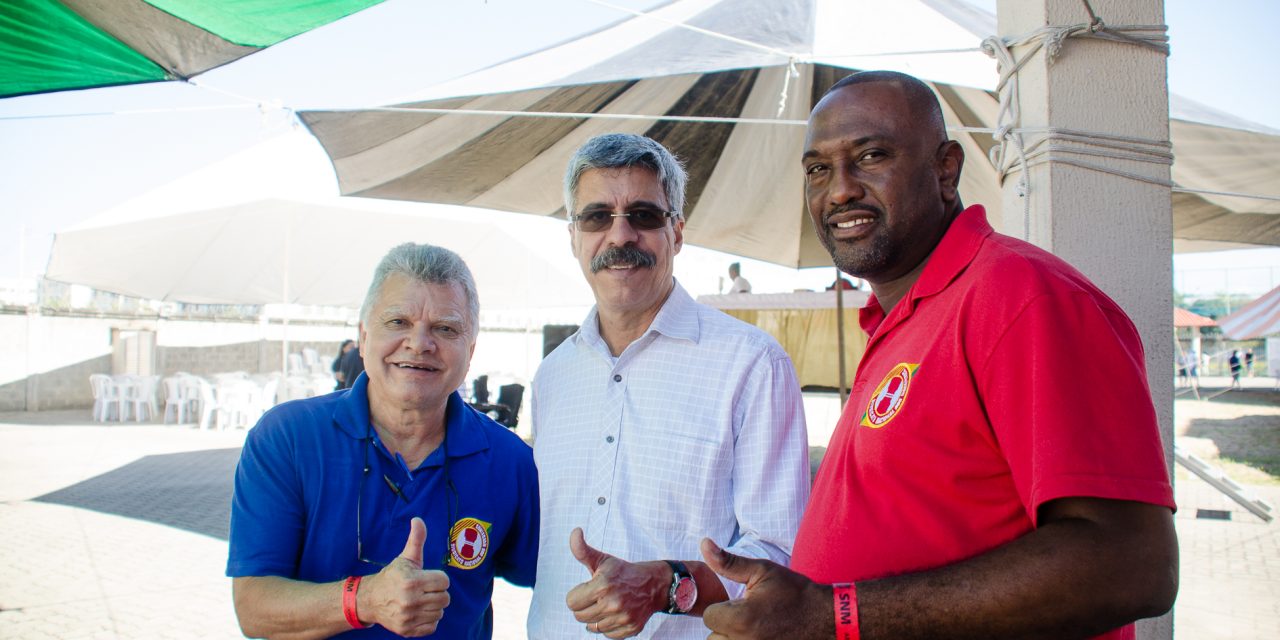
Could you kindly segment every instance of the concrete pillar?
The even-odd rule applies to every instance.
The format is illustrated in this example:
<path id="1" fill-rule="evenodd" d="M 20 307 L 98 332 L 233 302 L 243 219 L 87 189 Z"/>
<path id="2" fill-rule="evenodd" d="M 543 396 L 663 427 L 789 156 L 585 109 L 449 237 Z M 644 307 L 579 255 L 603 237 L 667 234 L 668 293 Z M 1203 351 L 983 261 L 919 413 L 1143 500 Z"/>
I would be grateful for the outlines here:
<path id="1" fill-rule="evenodd" d="M 30 305 L 27 309 L 26 321 L 25 386 L 25 392 L 24 411 L 38 411 L 40 406 L 39 389 L 39 374 L 33 366 L 41 345 L 35 344 L 37 326 L 40 321 L 40 309 L 38 305 Z M 43 332 L 40 337 L 44 337 Z"/>
<path id="2" fill-rule="evenodd" d="M 1075 265 L 1127 311 L 1142 336 L 1150 385 L 1171 472 L 1173 436 L 1172 243 L 1171 193 L 1169 188 L 1061 163 L 1062 159 L 1081 160 L 1168 183 L 1169 166 L 1136 161 L 1051 153 L 1048 162 L 1030 168 L 1029 225 L 1024 222 L 1024 197 L 1019 194 L 1017 173 L 1004 181 L 1003 232 L 1030 240 Z M 1052 64 L 1042 50 L 1019 71 L 1021 121 L 1014 125 L 1024 128 L 1054 127 L 1153 140 L 1168 140 L 1167 58 L 1159 52 L 1138 46 L 1072 37 Z M 1081 0 L 998 0 L 998 30 L 1002 37 L 1019 36 L 1048 25 L 1065 26 L 1091 22 Z M 1163 0 L 1089 0 L 1097 16 L 1110 26 L 1164 24 Z M 1172 638 L 1172 614 L 1138 624 L 1138 637 L 1147 640 Z M 1012 51 L 1019 60 L 1027 53 L 1027 46 Z"/>

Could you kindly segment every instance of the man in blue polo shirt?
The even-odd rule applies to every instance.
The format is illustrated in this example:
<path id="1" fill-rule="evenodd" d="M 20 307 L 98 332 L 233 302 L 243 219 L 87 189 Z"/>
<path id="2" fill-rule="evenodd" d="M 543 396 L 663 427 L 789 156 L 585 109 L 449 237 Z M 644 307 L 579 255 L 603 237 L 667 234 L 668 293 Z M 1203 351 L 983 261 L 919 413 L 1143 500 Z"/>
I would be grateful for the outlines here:
<path id="1" fill-rule="evenodd" d="M 456 392 L 467 371 L 478 331 L 478 300 L 471 272 L 457 255 L 444 248 L 409 243 L 393 248 L 378 266 L 362 308 L 359 347 L 367 368 L 351 389 L 282 405 L 268 412 L 248 435 L 236 474 L 227 573 L 233 580 L 234 603 L 241 628 L 248 637 L 295 636 L 491 638 L 492 632 L 491 596 L 495 576 L 524 587 L 534 585 L 539 524 L 538 480 L 530 448 L 511 432 L 467 406 Z"/>

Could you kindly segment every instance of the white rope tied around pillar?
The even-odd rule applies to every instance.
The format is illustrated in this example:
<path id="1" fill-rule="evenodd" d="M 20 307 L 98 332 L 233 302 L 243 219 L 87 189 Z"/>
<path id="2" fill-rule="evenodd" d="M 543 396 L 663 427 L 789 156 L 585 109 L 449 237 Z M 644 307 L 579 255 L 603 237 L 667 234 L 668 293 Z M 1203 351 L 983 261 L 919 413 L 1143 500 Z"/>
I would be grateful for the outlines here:
<path id="1" fill-rule="evenodd" d="M 997 166 L 1002 181 L 1011 172 L 1020 170 L 1022 165 L 1028 166 L 1045 156 L 1057 153 L 1084 155 L 1157 164 L 1168 166 L 1173 164 L 1172 145 L 1166 141 L 1154 141 L 1138 138 L 1058 128 L 1042 128 L 1038 129 L 1021 129 L 1016 132 L 1021 140 L 1030 137 L 1039 136 L 1035 141 L 1020 148 L 1018 162 L 1006 159 L 1004 164 Z M 1146 178 L 1145 180 L 1160 183 L 1168 182 Z"/>
<path id="2" fill-rule="evenodd" d="M 1090 23 L 1065 26 L 1046 26 L 1023 35 L 1009 38 L 993 36 L 983 39 L 982 50 L 997 60 L 999 105 L 996 129 L 992 136 L 1000 143 L 991 149 L 991 161 L 1000 172 L 1001 184 L 1011 171 L 1021 170 L 1016 192 L 1024 204 L 1023 239 L 1030 239 L 1030 200 L 1029 163 L 1052 153 L 1071 153 L 1163 164 L 1172 164 L 1169 141 L 1158 141 L 1052 128 L 1035 130 L 1021 128 L 1020 101 L 1018 72 L 1043 48 L 1048 63 L 1052 64 L 1062 54 L 1065 41 L 1072 37 L 1098 39 L 1144 47 L 1166 55 L 1170 53 L 1165 25 L 1132 25 L 1108 26 L 1095 13 L 1087 0 L 1083 0 L 1090 17 Z M 1076 160 L 1062 160 L 1066 164 L 1159 184 L 1168 182 Z M 1024 135 L 1032 133 L 1043 136 L 1028 149 Z M 1022 45 L 1030 47 L 1019 60 L 1011 50 Z M 1008 147 L 1011 143 L 1017 148 L 1017 161 L 1009 157 Z M 1084 148 L 1072 145 L 1091 145 Z"/>

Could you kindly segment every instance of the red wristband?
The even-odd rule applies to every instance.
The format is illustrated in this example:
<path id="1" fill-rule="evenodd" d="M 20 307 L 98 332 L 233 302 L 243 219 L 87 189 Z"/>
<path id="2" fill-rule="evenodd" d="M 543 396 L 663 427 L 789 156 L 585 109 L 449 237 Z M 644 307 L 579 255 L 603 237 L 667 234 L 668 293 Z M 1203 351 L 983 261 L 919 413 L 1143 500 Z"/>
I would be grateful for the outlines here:
<path id="1" fill-rule="evenodd" d="M 860 640 L 860 635 L 857 599 L 855 586 L 852 582 L 843 584 L 833 584 L 833 595 L 835 627 L 836 631 L 835 636 L 836 640 Z"/>
<path id="2" fill-rule="evenodd" d="M 347 578 L 343 585 L 343 590 L 342 603 L 343 613 L 349 625 L 354 629 L 363 629 L 369 626 L 362 624 L 358 617 L 357 610 L 356 598 L 359 586 L 363 576 L 353 576 Z"/>

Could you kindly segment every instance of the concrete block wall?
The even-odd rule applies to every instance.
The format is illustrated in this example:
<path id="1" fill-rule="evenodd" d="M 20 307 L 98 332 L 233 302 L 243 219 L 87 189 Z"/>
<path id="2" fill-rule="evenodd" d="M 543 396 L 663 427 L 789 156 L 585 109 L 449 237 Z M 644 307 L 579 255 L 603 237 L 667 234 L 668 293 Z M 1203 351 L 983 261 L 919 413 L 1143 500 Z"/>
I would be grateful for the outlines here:
<path id="1" fill-rule="evenodd" d="M 161 378 L 181 371 L 203 376 L 226 372 L 271 373 L 281 370 L 283 339 L 288 338 L 290 352 L 299 353 L 305 348 L 315 349 L 326 374 L 343 339 L 356 337 L 355 328 L 344 324 L 263 324 L 253 321 L 217 320 L 176 320 L 151 317 L 45 313 L 0 310 L 0 412 L 91 408 L 93 400 L 87 377 L 94 373 L 124 373 L 113 369 L 112 331 L 155 331 L 153 372 Z M 490 375 L 493 390 L 500 384 L 519 383 L 527 387 L 541 359 L 542 331 L 514 330 L 482 330 L 466 382 L 481 374 Z"/>
<path id="2" fill-rule="evenodd" d="M 93 373 L 111 373 L 111 328 L 135 329 L 147 327 L 147 319 L 110 319 L 72 315 L 56 316 L 20 313 L 0 314 L 0 411 L 16 411 L 46 409 L 91 408 L 93 400 L 87 377 Z"/>
<path id="3" fill-rule="evenodd" d="M 181 371 L 199 376 L 208 376 L 215 373 L 242 371 L 249 373 L 260 373 L 260 365 L 262 346 L 260 341 L 233 344 L 195 347 L 171 346 L 162 346 L 157 349 L 157 370 L 161 376 L 169 376 Z"/>
<path id="4" fill-rule="evenodd" d="M 29 378 L 27 396 L 24 400 L 24 405 L 35 405 L 35 409 L 24 408 L 23 410 L 51 410 L 92 408 L 94 402 L 89 379 L 89 375 L 98 373 L 111 374 L 111 355 L 105 355 L 75 363 L 59 369 L 34 375 Z"/>
<path id="5" fill-rule="evenodd" d="M 257 341 L 213 346 L 188 347 L 184 346 L 160 346 L 157 351 L 157 371 L 163 376 L 184 372 L 202 376 L 225 372 L 242 371 L 250 373 L 269 373 L 281 371 L 282 346 L 280 341 L 261 340 Z M 305 348 L 316 349 L 327 371 L 342 341 L 311 341 L 299 342 L 289 341 L 290 352 L 299 353 Z"/>
<path id="6" fill-rule="evenodd" d="M 341 324 L 308 324 L 287 327 L 240 321 L 167 320 L 155 317 L 53 312 L 28 313 L 24 310 L 0 309 L 0 412 L 92 408 L 93 400 L 88 378 L 93 373 L 122 373 L 112 369 L 112 330 L 156 332 L 154 372 L 162 377 L 180 371 L 201 375 L 232 371 L 267 373 L 281 371 L 281 340 L 288 331 L 290 352 L 299 352 L 304 348 L 317 349 L 326 372 L 343 339 L 356 336 L 354 328 Z"/>

